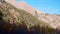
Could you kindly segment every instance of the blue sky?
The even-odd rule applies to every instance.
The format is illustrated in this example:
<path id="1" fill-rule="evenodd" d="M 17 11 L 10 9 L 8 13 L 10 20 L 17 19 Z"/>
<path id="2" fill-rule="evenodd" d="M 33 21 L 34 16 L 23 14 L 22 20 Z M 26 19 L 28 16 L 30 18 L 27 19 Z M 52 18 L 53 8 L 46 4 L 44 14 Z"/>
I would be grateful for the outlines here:
<path id="1" fill-rule="evenodd" d="M 24 0 L 26 2 L 33 7 L 45 13 L 54 14 L 60 14 L 60 0 Z M 23 0 L 21 0 L 17 0 L 19 2 Z"/>

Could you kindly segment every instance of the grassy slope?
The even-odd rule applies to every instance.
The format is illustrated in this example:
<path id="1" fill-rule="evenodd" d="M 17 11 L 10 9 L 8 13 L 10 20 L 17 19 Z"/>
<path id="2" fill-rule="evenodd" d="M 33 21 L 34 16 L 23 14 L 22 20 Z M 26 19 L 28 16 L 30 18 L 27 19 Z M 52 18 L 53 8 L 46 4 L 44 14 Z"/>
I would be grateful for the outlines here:
<path id="1" fill-rule="evenodd" d="M 12 9 L 14 9 L 14 12 L 19 12 L 20 15 L 15 15 L 15 16 L 19 16 L 17 17 L 18 20 L 18 17 L 21 17 L 21 18 L 19 18 L 19 19 L 26 21 L 27 22 L 27 21 L 33 23 L 33 24 L 38 24 L 39 23 L 39 24 L 43 24 L 45 26 L 44 24 L 49 25 L 43 22 L 43 21 L 40 21 L 35 16 L 32 16 L 32 15 L 21 9 L 18 9 L 9 4 L 9 3 L 5 3 L 7 7 L 7 8 L 5 8 L 7 10 L 3 11 L 4 10 L 4 8 L 3 9 L 0 9 L 1 10 L 3 11 L 2 13 L 3 13 L 3 15 L 7 15 L 10 16 L 14 20 L 13 18 L 14 18 L 13 15 L 11 15 L 10 11 L 12 11 Z M 21 18 L 24 18 L 24 19 L 21 19 Z M 4 14 L 3 12 L 5 12 Z M 7 17 L 7 16 L 4 16 Z M 9 10 L 11 10 L 9 11 Z M 8 13 L 6 14 L 6 13 Z M 2 7 L 1 7 L 2 8 Z M 6 12 L 5 11 L 6 11 Z M 24 20 L 25 19 L 25 20 Z"/>
<path id="2" fill-rule="evenodd" d="M 40 30 L 41 29 L 44 31 L 45 30 L 47 29 L 47 32 L 50 32 L 48 30 L 52 30 L 52 29 L 50 29 L 52 27 L 49 24 L 46 24 L 45 22 L 42 21 L 39 21 L 35 16 L 33 16 L 32 15 L 21 9 L 18 9 L 12 6 L 11 4 L 8 3 L 5 3 L 5 6 L 7 6 L 5 9 L 4 6 L 0 5 L 0 14 L 2 14 L 2 16 L 1 17 L 2 19 L 0 20 L 0 23 L 2 21 L 2 24 L 3 22 L 9 23 L 10 21 L 11 20 L 17 23 L 14 24 L 19 25 L 19 28 L 20 28 L 20 26 L 23 26 L 23 28 L 26 28 L 27 27 L 28 28 L 29 27 L 29 29 L 31 29 L 31 30 L 34 29 L 35 30 L 35 28 L 38 28 Z M 8 25 L 8 24 L 5 25 L 3 27 L 5 26 L 6 29 L 7 27 L 10 28 Z M 43 26 L 43 29 L 39 27 L 42 25 Z M 12 12 L 12 9 L 14 9 L 14 13 Z M 18 15 L 17 14 L 15 14 L 17 11 L 19 14 Z M 14 28 L 17 28 L 13 26 Z M 12 13 L 10 13 L 11 11 Z M 7 29 L 10 30 L 10 29 Z M 36 27 L 36 26 L 38 26 Z M 48 28 L 50 28 L 48 29 Z M 44 28 L 45 28 L 45 29 Z M 43 30 L 44 29 L 44 30 Z"/>

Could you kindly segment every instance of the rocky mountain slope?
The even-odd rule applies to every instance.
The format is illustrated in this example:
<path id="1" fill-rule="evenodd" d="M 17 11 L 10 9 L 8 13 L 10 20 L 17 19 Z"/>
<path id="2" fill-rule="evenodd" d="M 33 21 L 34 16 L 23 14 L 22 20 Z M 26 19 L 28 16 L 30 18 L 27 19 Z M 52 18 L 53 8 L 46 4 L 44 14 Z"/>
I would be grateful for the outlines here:
<path id="1" fill-rule="evenodd" d="M 9 3 L 10 3 L 17 8 L 22 9 L 33 15 L 35 15 L 35 11 L 38 11 L 37 13 L 39 14 L 43 12 L 39 12 L 39 11 L 32 7 L 27 3 L 25 1 L 17 2 L 15 1 L 17 0 L 5 0 Z"/>
<path id="2" fill-rule="evenodd" d="M 1 1 L 3 2 L 0 1 L 0 34 L 55 34 L 56 33 L 54 28 L 47 23 L 45 23 L 44 21 L 40 21 L 37 19 L 38 18 L 34 16 L 24 10 L 16 8 L 9 3 L 8 3 L 4 1 L 5 2 Z"/>
<path id="3" fill-rule="evenodd" d="M 36 17 L 41 21 L 43 21 L 49 24 L 54 28 L 56 29 L 56 28 L 60 27 L 60 16 L 58 15 L 48 14 L 42 13 L 42 11 L 37 10 L 29 5 L 24 1 L 18 2 L 15 1 L 17 0 L 11 0 L 7 1 L 9 0 L 5 0 L 10 3 L 17 8 L 22 9 L 26 11 L 34 16 L 38 16 Z"/>
<path id="4" fill-rule="evenodd" d="M 40 16 L 38 14 L 40 13 L 36 13 L 38 11 L 35 11 L 35 14 L 36 12 L 35 16 L 30 13 L 28 12 L 30 11 L 26 11 L 18 8 L 13 5 L 10 4 L 10 3 L 3 1 L 1 2 L 0 0 L 0 34 L 59 34 L 60 30 L 59 29 L 55 29 L 49 24 L 41 20 L 40 21 L 36 18 Z M 43 16 L 43 13 L 40 14 Z M 47 13 L 46 15 L 48 15 Z M 44 15 L 45 15 L 45 14 L 44 13 Z M 38 15 L 38 16 L 37 17 L 37 15 Z"/>

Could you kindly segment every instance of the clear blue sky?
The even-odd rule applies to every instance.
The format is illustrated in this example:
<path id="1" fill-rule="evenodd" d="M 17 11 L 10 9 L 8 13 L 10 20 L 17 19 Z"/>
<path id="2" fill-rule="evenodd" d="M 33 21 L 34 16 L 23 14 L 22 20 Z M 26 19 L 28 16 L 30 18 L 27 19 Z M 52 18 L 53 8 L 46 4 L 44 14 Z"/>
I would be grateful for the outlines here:
<path id="1" fill-rule="evenodd" d="M 28 4 L 39 10 L 40 10 L 45 13 L 54 14 L 60 14 L 60 0 L 25 0 Z M 22 0 L 17 0 L 18 2 Z"/>

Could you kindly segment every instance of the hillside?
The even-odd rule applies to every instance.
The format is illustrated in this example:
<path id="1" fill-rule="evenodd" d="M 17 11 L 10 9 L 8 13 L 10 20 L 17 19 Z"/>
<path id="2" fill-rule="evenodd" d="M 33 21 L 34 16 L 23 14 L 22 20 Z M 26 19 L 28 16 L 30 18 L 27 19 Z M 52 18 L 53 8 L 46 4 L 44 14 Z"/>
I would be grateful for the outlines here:
<path id="1" fill-rule="evenodd" d="M 1 3 L 0 6 L 1 20 L 4 22 L 10 22 L 10 24 L 14 24 L 12 23 L 15 22 L 15 24 L 21 23 L 22 21 L 26 22 L 26 24 L 30 25 L 28 23 L 29 21 L 31 26 L 33 23 L 33 26 L 38 24 L 40 21 L 34 16 L 33 16 L 29 13 L 21 9 L 18 9 L 14 7 L 8 3 L 4 2 L 6 3 Z M 42 21 L 41 20 L 42 24 L 44 24 L 46 24 Z M 41 24 L 41 23 L 40 22 L 40 24 Z M 44 26 L 45 26 L 46 25 L 44 25 Z"/>
<path id="2" fill-rule="evenodd" d="M 17 0 L 8 0 L 6 1 L 10 3 L 17 8 L 22 9 L 34 16 L 36 16 L 36 13 L 38 17 L 37 18 L 41 21 L 43 21 L 49 24 L 54 28 L 56 29 L 56 28 L 60 27 L 60 16 L 58 15 L 50 14 L 46 14 L 41 11 L 37 10 L 24 1 L 18 2 L 15 1 Z"/>
<path id="3" fill-rule="evenodd" d="M 24 10 L 16 8 L 10 4 L 6 2 L 0 2 L 0 34 L 55 34 L 56 33 L 54 28 L 48 24 L 43 21 L 39 21 L 36 17 L 37 16 L 34 16 Z"/>
<path id="4" fill-rule="evenodd" d="M 34 8 L 24 1 L 18 2 L 15 1 L 17 0 L 6 0 L 7 2 L 11 4 L 17 8 L 22 9 L 31 14 L 34 16 L 35 15 L 35 11 L 37 11 L 38 14 L 43 13 L 41 11 L 39 12 L 40 11 Z"/>

